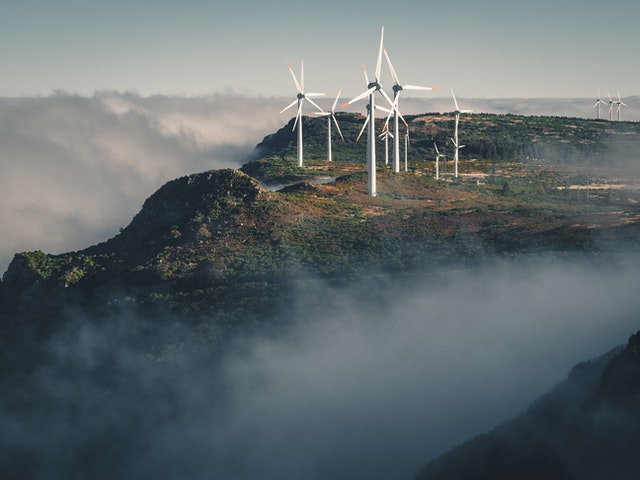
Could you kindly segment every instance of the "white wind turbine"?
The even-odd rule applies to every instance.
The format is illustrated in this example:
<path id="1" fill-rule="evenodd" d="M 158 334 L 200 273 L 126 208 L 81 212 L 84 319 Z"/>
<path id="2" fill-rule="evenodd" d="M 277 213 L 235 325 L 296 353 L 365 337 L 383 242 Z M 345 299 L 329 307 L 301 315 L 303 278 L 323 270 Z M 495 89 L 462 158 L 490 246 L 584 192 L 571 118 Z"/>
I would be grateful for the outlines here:
<path id="1" fill-rule="evenodd" d="M 598 96 L 596 102 L 593 107 L 596 111 L 596 118 L 600 120 L 600 105 L 606 105 L 606 101 L 605 103 L 601 98 L 600 88 L 597 91 Z"/>
<path id="2" fill-rule="evenodd" d="M 403 85 L 400 81 L 390 59 L 386 49 L 383 47 L 384 54 L 386 58 L 389 70 L 391 74 L 394 84 L 392 88 L 394 92 L 392 113 L 394 118 L 394 132 L 395 136 L 394 140 L 393 169 L 394 172 L 399 172 L 400 168 L 399 163 L 399 133 L 398 119 L 400 115 L 399 110 L 399 102 L 400 92 L 404 90 L 425 91 L 429 91 L 436 90 L 436 88 L 411 85 Z M 406 126 L 406 122 L 402 119 Z"/>
<path id="3" fill-rule="evenodd" d="M 454 101 L 455 107 L 454 116 L 455 114 L 455 125 L 454 136 L 451 140 L 455 148 L 454 153 L 455 177 L 456 179 L 458 176 L 458 170 L 459 150 L 465 147 L 465 145 L 459 145 L 458 132 L 459 118 L 461 113 L 471 113 L 471 110 L 460 110 L 454 93 L 452 88 L 450 89 Z"/>
<path id="4" fill-rule="evenodd" d="M 440 158 L 444 158 L 444 154 L 440 153 L 436 143 L 434 141 L 434 147 L 436 155 L 435 166 L 435 177 L 438 181 L 440 179 L 439 172 L 439 160 Z"/>
<path id="5" fill-rule="evenodd" d="M 303 63 L 301 60 L 300 83 L 297 79 L 290 63 L 288 67 L 291 74 L 297 91 L 297 95 L 295 100 L 281 111 L 280 114 L 297 104 L 298 107 L 293 127 L 294 131 L 298 126 L 297 139 L 297 166 L 301 167 L 303 164 L 303 145 L 302 122 L 302 107 L 305 99 L 321 112 L 325 111 L 311 99 L 328 95 L 325 93 L 306 93 L 304 90 L 304 70 Z"/>
<path id="6" fill-rule="evenodd" d="M 607 95 L 609 99 L 609 111 L 608 109 L 609 117 L 609 121 L 612 121 L 612 116 L 613 106 L 614 102 L 610 94 L 607 91 Z"/>
<path id="7" fill-rule="evenodd" d="M 378 92 L 386 99 L 389 105 L 393 107 L 393 102 L 385 92 L 381 89 L 380 78 L 383 43 L 384 27 L 382 27 L 381 36 L 376 65 L 374 80 L 370 83 L 366 71 L 363 66 L 367 89 L 363 92 L 349 101 L 344 103 L 343 108 L 368 96 L 369 100 L 368 111 L 368 128 L 367 151 L 367 169 L 369 174 L 368 189 L 369 195 L 373 197 L 377 196 L 376 179 L 376 167 L 375 144 L 376 139 L 375 126 L 375 93 Z"/>
<path id="8" fill-rule="evenodd" d="M 406 129 L 406 131 L 404 141 L 405 139 L 404 146 L 404 169 L 406 173 L 408 170 L 408 158 L 409 138 L 409 128 L 407 124 Z"/>
<path id="9" fill-rule="evenodd" d="M 618 100 L 613 102 L 616 104 L 617 104 L 617 121 L 620 121 L 620 116 L 621 110 L 623 106 L 627 107 L 628 105 L 621 101 L 620 93 L 618 91 Z"/>
<path id="10" fill-rule="evenodd" d="M 391 133 L 389 129 L 385 129 L 379 136 L 379 138 L 383 138 L 385 142 L 385 165 L 388 165 L 389 161 L 389 150 L 388 146 L 389 138 L 394 139 L 394 135 L 392 134 Z"/>
<path id="11" fill-rule="evenodd" d="M 328 118 L 327 124 L 328 132 L 328 161 L 332 161 L 332 120 L 333 120 L 343 142 L 344 138 L 336 118 L 335 115 L 335 109 L 342 90 L 340 90 L 337 95 L 331 108 L 329 112 L 322 111 L 320 112 L 315 112 L 316 115 L 321 116 L 327 116 Z"/>

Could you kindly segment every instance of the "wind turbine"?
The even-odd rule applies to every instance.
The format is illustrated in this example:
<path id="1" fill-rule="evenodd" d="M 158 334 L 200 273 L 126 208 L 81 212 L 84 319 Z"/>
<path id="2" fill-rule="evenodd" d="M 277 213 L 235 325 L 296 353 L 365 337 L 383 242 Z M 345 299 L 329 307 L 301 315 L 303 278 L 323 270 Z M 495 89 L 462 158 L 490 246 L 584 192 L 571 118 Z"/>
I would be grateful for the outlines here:
<path id="1" fill-rule="evenodd" d="M 451 140 L 455 148 L 454 153 L 455 177 L 456 179 L 458 176 L 458 170 L 459 150 L 465 147 L 465 145 L 459 145 L 458 132 L 459 119 L 461 113 L 471 113 L 471 110 L 460 110 L 454 93 L 452 88 L 450 89 L 454 101 L 455 107 L 454 116 L 455 114 L 455 125 L 454 136 Z"/>
<path id="2" fill-rule="evenodd" d="M 400 115 L 399 110 L 399 102 L 400 92 L 404 90 L 425 91 L 429 91 L 436 90 L 436 88 L 411 85 L 403 85 L 400 81 L 390 59 L 386 49 L 383 46 L 383 51 L 386 58 L 388 67 L 394 82 L 393 89 L 394 93 L 393 102 L 393 107 L 392 111 L 394 119 L 394 139 L 393 172 L 399 172 L 399 134 L 398 119 Z M 402 119 L 406 126 L 406 122 Z"/>
<path id="3" fill-rule="evenodd" d="M 620 113 L 623 106 L 627 107 L 628 105 L 621 101 L 620 93 L 618 91 L 618 100 L 613 102 L 616 104 L 617 104 L 617 121 L 620 121 Z"/>
<path id="4" fill-rule="evenodd" d="M 436 174 L 435 178 L 438 180 L 440 179 L 439 176 L 439 160 L 442 156 L 443 159 L 445 155 L 440 153 L 436 143 L 434 141 L 434 147 L 436 155 L 435 168 L 435 174 Z"/>
<path id="5" fill-rule="evenodd" d="M 385 129 L 379 136 L 379 138 L 384 138 L 385 144 L 385 165 L 388 165 L 389 161 L 389 151 L 388 146 L 389 138 L 395 139 L 393 133 L 392 135 L 389 129 Z"/>
<path id="6" fill-rule="evenodd" d="M 600 119 L 600 105 L 606 105 L 606 101 L 605 103 L 601 98 L 600 89 L 597 90 L 598 95 L 597 100 L 593 107 L 596 111 L 596 115 L 597 119 Z"/>
<path id="7" fill-rule="evenodd" d="M 297 91 L 297 95 L 295 100 L 281 111 L 279 112 L 282 113 L 297 104 L 297 112 L 292 130 L 293 131 L 298 125 L 297 140 L 297 166 L 301 167 L 303 164 L 303 144 L 302 121 L 302 107 L 305 99 L 321 112 L 325 111 L 311 99 L 328 95 L 325 93 L 306 93 L 304 90 L 304 73 L 303 62 L 301 61 L 300 81 L 299 83 L 290 63 L 288 67 L 291 74 Z"/>
<path id="8" fill-rule="evenodd" d="M 344 138 L 339 126 L 339 125 L 335 116 L 335 109 L 342 90 L 340 90 L 337 95 L 331 108 L 329 112 L 322 111 L 320 112 L 315 112 L 316 115 L 321 116 L 327 116 L 328 120 L 327 122 L 328 134 L 328 161 L 332 161 L 332 120 L 333 120 L 343 142 Z"/>
<path id="9" fill-rule="evenodd" d="M 376 167 L 375 144 L 376 139 L 375 126 L 375 93 L 378 92 L 386 99 L 389 105 L 393 107 L 393 102 L 385 92 L 381 88 L 380 79 L 383 44 L 384 27 L 382 27 L 381 36 L 376 65 L 374 78 L 372 82 L 369 81 L 365 67 L 363 66 L 364 75 L 367 83 L 367 89 L 349 101 L 344 103 L 343 107 L 350 105 L 368 96 L 369 100 L 368 127 L 367 162 L 367 168 L 369 173 L 368 188 L 369 195 L 373 197 L 377 196 L 376 179 Z"/>
<path id="10" fill-rule="evenodd" d="M 609 111 L 608 109 L 609 115 L 609 121 L 612 121 L 612 116 L 613 106 L 614 102 L 610 94 L 607 91 L 607 95 L 609 99 Z"/>
<path id="11" fill-rule="evenodd" d="M 404 146 L 404 169 L 406 173 L 408 170 L 408 158 L 409 138 L 409 128 L 407 124 L 406 129 L 406 131 L 404 141 L 405 139 Z"/>

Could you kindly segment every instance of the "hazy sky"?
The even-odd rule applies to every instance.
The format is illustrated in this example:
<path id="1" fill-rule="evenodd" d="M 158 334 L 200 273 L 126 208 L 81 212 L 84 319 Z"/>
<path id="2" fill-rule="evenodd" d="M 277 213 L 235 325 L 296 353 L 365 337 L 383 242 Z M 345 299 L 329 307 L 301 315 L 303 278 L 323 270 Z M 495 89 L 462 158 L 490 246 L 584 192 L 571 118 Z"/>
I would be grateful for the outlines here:
<path id="1" fill-rule="evenodd" d="M 362 63 L 373 71 L 381 26 L 385 26 L 385 44 L 402 82 L 438 87 L 441 91 L 427 95 L 445 95 L 452 86 L 462 97 L 594 97 L 597 88 L 625 97 L 639 94 L 640 64 L 634 60 L 640 37 L 637 21 L 640 16 L 640 3 L 630 0 L 614 0 L 606 3 L 589 0 L 538 1 L 500 0 L 442 2 L 408 0 L 396 4 L 374 0 L 345 2 L 332 0 L 312 2 L 237 0 L 223 3 L 200 0 L 109 1 L 77 0 L 24 0 L 20 2 L 3 2 L 0 32 L 0 96 L 48 95 L 56 89 L 89 96 L 96 90 L 132 91 L 144 95 L 156 94 L 197 95 L 232 90 L 239 94 L 272 96 L 292 94 L 293 84 L 286 68 L 290 61 L 298 72 L 300 60 L 304 60 L 307 89 L 335 93 L 342 85 L 346 96 L 357 94 L 363 88 Z"/>

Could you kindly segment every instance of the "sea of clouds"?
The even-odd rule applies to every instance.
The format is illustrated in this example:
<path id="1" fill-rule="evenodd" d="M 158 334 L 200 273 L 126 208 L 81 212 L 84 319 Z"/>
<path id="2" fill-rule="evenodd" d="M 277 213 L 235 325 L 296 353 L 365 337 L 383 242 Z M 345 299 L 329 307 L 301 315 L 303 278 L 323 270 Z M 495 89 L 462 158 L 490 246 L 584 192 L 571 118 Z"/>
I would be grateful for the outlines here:
<path id="1" fill-rule="evenodd" d="M 452 272 L 438 281 L 396 284 L 384 274 L 340 290 L 326 285 L 312 291 L 301 291 L 284 315 L 300 314 L 280 334 L 244 336 L 214 355 L 205 354 L 193 331 L 179 320 L 153 325 L 129 312 L 100 323 L 72 314 L 65 326 L 42 345 L 42 361 L 20 378 L 6 377 L 0 384 L 0 464 L 9 472 L 39 478 L 152 478 L 297 479 L 410 478 L 428 459 L 514 415 L 564 377 L 571 366 L 621 344 L 638 328 L 638 257 L 623 257 L 595 264 L 551 257 L 530 262 L 496 263 L 473 271 Z M 15 252 L 39 249 L 52 254 L 79 249 L 112 237 L 138 212 L 145 198 L 168 180 L 198 171 L 239 166 L 250 158 L 258 141 L 290 120 L 279 112 L 291 99 L 251 98 L 227 94 L 189 98 L 102 92 L 88 98 L 62 93 L 48 97 L 0 99 L 0 268 L 3 272 Z M 459 100 L 462 108 L 490 112 L 592 117 L 591 100 Z M 451 110 L 449 99 L 427 101 L 415 99 L 406 101 L 406 114 Z M 136 343 L 139 338 L 166 349 L 153 355 Z"/>

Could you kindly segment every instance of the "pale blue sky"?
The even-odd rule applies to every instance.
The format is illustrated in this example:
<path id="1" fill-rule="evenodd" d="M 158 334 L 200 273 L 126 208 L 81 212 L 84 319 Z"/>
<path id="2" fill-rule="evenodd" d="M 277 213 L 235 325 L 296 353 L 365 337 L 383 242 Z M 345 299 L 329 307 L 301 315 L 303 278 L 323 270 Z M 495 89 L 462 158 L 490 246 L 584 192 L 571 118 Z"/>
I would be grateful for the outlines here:
<path id="1" fill-rule="evenodd" d="M 56 89 L 89 96 L 96 90 L 134 91 L 143 95 L 161 94 L 198 95 L 231 90 L 240 94 L 268 96 L 290 95 L 294 87 L 286 67 L 290 61 L 298 73 L 301 58 L 305 63 L 306 90 L 328 91 L 333 96 L 342 85 L 346 96 L 358 94 L 364 85 L 361 69 L 363 62 L 373 72 L 381 25 L 385 26 L 385 44 L 402 82 L 438 87 L 440 91 L 429 95 L 446 95 L 452 86 L 461 97 L 593 97 L 597 88 L 625 97 L 640 94 L 640 64 L 635 60 L 640 42 L 640 4 L 635 0 L 592 1 L 588 0 L 505 0 L 438 2 L 408 0 L 397 2 L 323 0 L 311 2 L 237 0 L 221 3 L 201 0 L 168 1 L 23 0 L 19 2 L 3 2 L 0 24 L 0 96 L 47 95 Z M 391 85 L 385 68 L 382 79 L 387 88 Z"/>

